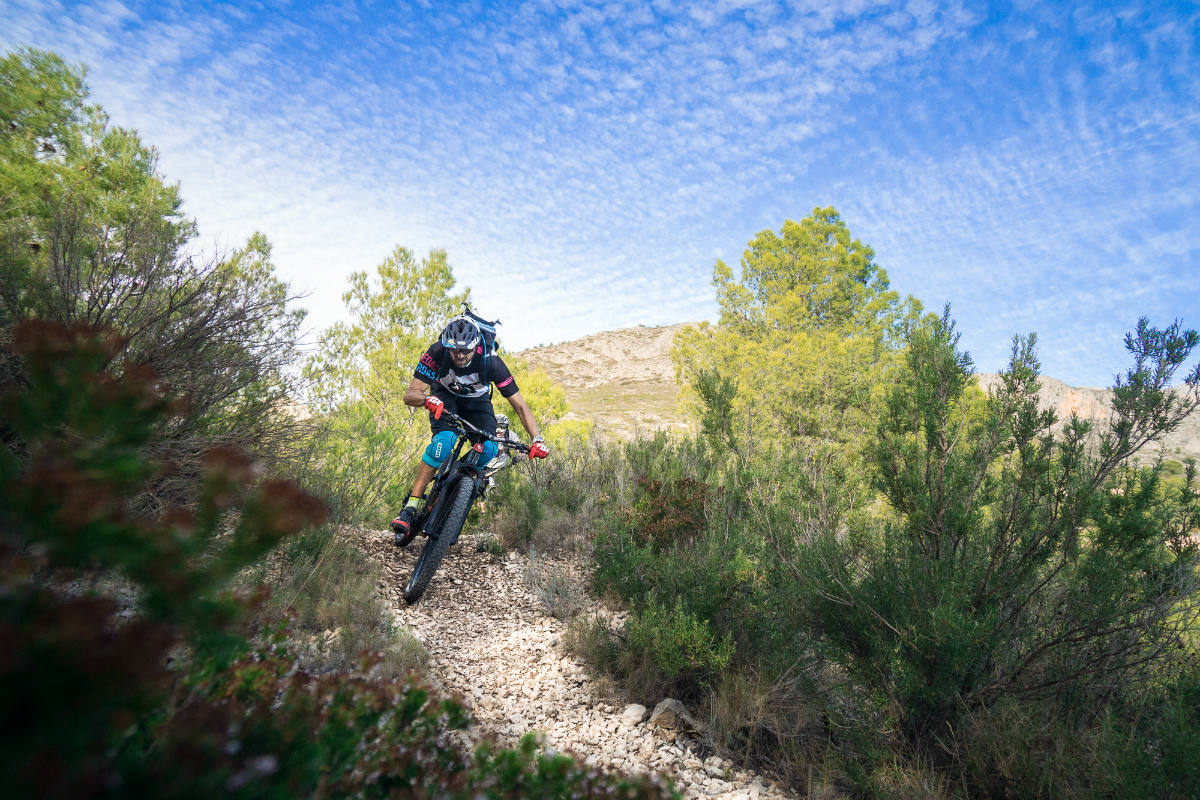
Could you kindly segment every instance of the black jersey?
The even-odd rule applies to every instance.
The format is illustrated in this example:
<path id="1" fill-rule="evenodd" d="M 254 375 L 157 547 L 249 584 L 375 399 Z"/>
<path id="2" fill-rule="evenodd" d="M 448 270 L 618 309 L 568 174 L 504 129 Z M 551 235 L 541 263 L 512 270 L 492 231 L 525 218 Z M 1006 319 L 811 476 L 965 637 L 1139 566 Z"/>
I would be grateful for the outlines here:
<path id="1" fill-rule="evenodd" d="M 503 397 L 510 397 L 519 391 L 515 380 L 507 366 L 496 352 L 485 357 L 479 349 L 466 367 L 457 368 L 439 340 L 431 345 L 421 357 L 414 372 L 414 377 L 436 388 L 442 388 L 458 397 L 476 398 L 488 396 L 490 384 L 494 384 Z"/>

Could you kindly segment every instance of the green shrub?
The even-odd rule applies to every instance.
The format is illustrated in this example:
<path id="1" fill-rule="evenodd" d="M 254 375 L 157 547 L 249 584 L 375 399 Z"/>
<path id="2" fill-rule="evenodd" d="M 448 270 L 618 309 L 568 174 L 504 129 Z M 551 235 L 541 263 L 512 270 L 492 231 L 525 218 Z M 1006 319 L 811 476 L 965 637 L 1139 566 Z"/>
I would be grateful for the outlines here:
<path id="1" fill-rule="evenodd" d="M 668 547 L 686 547 L 689 539 L 698 536 L 706 525 L 705 504 L 712 487 L 689 478 L 684 478 L 666 483 L 643 477 L 638 479 L 638 499 L 628 513 L 627 528 L 632 531 L 639 544 L 658 550 Z"/>
<path id="2" fill-rule="evenodd" d="M 678 599 L 673 606 L 661 606 L 653 604 L 643 608 L 635 608 L 626 627 L 628 651 L 637 662 L 646 661 L 653 663 L 659 679 L 668 686 L 680 689 L 688 696 L 695 696 L 700 687 L 709 683 L 728 666 L 733 655 L 734 646 L 730 636 L 719 637 L 713 632 L 709 623 L 684 608 L 682 599 Z"/>
<path id="3" fill-rule="evenodd" d="M 634 697 L 679 690 L 710 711 L 717 744 L 790 774 L 836 754 L 843 774 L 859 789 L 879 797 L 1194 796 L 1194 763 L 1181 754 L 1196 745 L 1197 705 L 1188 679 L 1168 678 L 1199 617 L 1200 497 L 1192 464 L 1173 471 L 1133 464 L 1139 448 L 1164 436 L 1198 405 L 1200 368 L 1189 373 L 1180 392 L 1165 389 L 1200 339 L 1177 323 L 1159 331 L 1142 320 L 1127 340 L 1135 365 L 1117 382 L 1114 424 L 1099 432 L 1074 418 L 1061 427 L 1037 403 L 1038 367 L 1031 339 L 1018 339 L 999 389 L 989 396 L 975 389 L 948 313 L 912 328 L 905 367 L 893 374 L 874 440 L 794 449 L 752 444 L 714 414 L 706 416 L 705 441 L 634 443 L 625 448 L 630 469 L 613 506 L 600 520 L 594 547 L 594 586 L 635 609 L 624 634 L 579 636 L 580 647 L 606 657 Z M 790 728 L 761 711 L 768 695 L 786 707 L 818 709 L 824 727 Z M 696 388 L 728 404 L 730 383 L 705 375 Z M 698 653 L 729 654 L 720 674 Z M 750 677 L 734 687 L 713 676 Z"/>
<path id="4" fill-rule="evenodd" d="M 636 495 L 638 490 L 637 481 L 643 479 L 658 481 L 663 484 L 669 484 L 687 479 L 698 482 L 705 483 L 720 472 L 720 464 L 705 441 L 695 436 L 680 437 L 659 431 L 650 437 L 640 438 L 624 443 L 624 459 L 627 477 L 625 483 L 618 483 L 618 488 L 624 491 L 623 500 Z"/>
<path id="5" fill-rule="evenodd" d="M 1168 433 L 1195 405 L 1200 371 L 1190 374 L 1182 395 L 1162 391 L 1200 337 L 1177 324 L 1161 332 L 1142 322 L 1126 342 L 1136 361 L 1116 390 L 1117 421 L 1088 447 L 1089 425 L 1074 418 L 1056 435 L 1053 414 L 1037 408 L 1037 367 L 1032 340 L 1017 340 L 1000 388 L 981 402 L 969 391 L 970 359 L 956 348 L 957 337 L 947 316 L 929 319 L 912 334 L 907 369 L 893 388 L 873 448 L 877 486 L 898 516 L 848 534 L 828 527 L 810 539 L 794 535 L 795 549 L 786 559 L 795 574 L 805 576 L 812 634 L 858 686 L 882 691 L 908 752 L 923 754 L 936 764 L 961 767 L 964 757 L 954 744 L 966 717 L 983 718 L 997 708 L 1032 719 L 1068 719 L 1067 734 L 1077 736 L 1073 721 L 1140 691 L 1157 666 L 1168 662 L 1181 636 L 1195 625 L 1200 604 L 1197 591 L 1196 494 L 1190 490 L 1166 494 L 1160 490 L 1158 468 L 1132 468 L 1130 458 L 1142 444 Z M 1003 795 L 1088 786 L 1038 760 L 1022 766 L 1026 746 L 1045 754 L 1035 741 L 1000 735 L 993 764 L 974 773 L 980 794 Z M 1067 749 L 1063 762 L 1089 755 Z M 1018 721 L 1010 730 L 1035 733 Z"/>
<path id="6" fill-rule="evenodd" d="M 678 598 L 689 612 L 711 623 L 715 630 L 733 635 L 741 648 L 761 633 L 759 618 L 767 592 L 771 558 L 751 519 L 739 513 L 742 506 L 729 498 L 739 490 L 734 486 L 718 488 L 685 477 L 671 482 L 639 480 L 631 509 L 614 509 L 599 521 L 595 546 L 594 584 L 599 592 L 611 592 L 633 604 L 673 605 Z"/>

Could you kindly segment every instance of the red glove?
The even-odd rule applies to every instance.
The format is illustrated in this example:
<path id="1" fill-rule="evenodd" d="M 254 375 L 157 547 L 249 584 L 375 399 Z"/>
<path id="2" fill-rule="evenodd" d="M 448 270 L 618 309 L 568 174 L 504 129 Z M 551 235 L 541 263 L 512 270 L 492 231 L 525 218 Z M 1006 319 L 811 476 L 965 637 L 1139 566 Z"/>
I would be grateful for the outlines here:
<path id="1" fill-rule="evenodd" d="M 550 451 L 541 436 L 535 438 L 530 448 L 529 455 L 530 458 L 544 458 L 548 457 Z"/>
<path id="2" fill-rule="evenodd" d="M 425 398 L 424 405 L 433 415 L 434 419 L 436 420 L 440 419 L 441 414 L 444 409 L 444 404 L 442 400 L 436 396 L 430 395 Z"/>

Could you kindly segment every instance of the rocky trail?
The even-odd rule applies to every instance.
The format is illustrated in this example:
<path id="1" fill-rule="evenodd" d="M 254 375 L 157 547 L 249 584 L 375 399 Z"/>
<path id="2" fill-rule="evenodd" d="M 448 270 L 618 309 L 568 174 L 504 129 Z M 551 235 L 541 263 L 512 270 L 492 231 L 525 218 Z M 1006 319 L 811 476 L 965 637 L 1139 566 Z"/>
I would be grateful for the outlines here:
<path id="1" fill-rule="evenodd" d="M 466 737 L 473 742 L 484 734 L 510 745 L 532 730 L 541 733 L 543 748 L 568 753 L 602 768 L 634 773 L 657 772 L 670 777 L 687 797 L 768 800 L 797 797 L 766 778 L 735 769 L 731 762 L 713 756 L 703 757 L 692 731 L 665 724 L 669 713 L 652 723 L 649 712 L 640 706 L 613 705 L 561 645 L 566 624 L 548 615 L 527 582 L 528 558 L 512 552 L 505 559 L 478 550 L 476 536 L 466 532 L 448 554 L 421 602 L 409 608 L 401 595 L 416 558 L 419 541 L 403 552 L 393 547 L 389 532 L 360 529 L 346 531 L 379 568 L 379 587 L 399 623 L 409 628 L 431 653 L 425 679 L 447 691 L 461 694 L 477 723 Z"/>

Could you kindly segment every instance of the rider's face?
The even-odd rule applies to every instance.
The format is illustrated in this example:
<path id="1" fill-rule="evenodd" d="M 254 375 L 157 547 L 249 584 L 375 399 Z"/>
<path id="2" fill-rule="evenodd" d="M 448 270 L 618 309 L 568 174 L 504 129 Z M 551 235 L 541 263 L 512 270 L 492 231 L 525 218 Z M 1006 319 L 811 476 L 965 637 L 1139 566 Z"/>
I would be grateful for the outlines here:
<path id="1" fill-rule="evenodd" d="M 451 349 L 451 357 L 454 365 L 461 368 L 467 366 L 472 359 L 475 353 L 474 349 L 467 349 L 463 350 L 457 349 Z"/>

